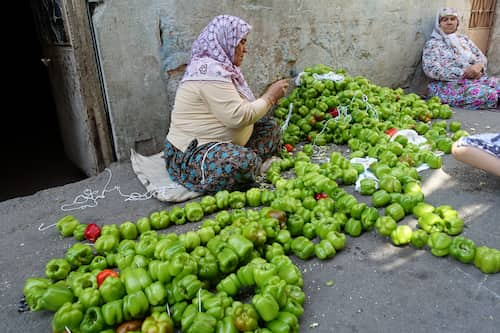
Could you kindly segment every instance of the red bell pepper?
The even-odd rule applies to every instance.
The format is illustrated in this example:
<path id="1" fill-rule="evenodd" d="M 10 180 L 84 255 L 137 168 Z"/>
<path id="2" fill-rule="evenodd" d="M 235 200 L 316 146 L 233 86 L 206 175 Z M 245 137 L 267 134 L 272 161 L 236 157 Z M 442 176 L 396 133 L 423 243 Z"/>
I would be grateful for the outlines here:
<path id="1" fill-rule="evenodd" d="M 98 287 L 102 286 L 101 285 L 107 277 L 111 276 L 114 277 L 119 278 L 119 274 L 113 270 L 111 269 L 105 269 L 103 270 L 97 274 L 96 278 L 97 280 Z"/>
<path id="2" fill-rule="evenodd" d="M 89 224 L 88 224 L 84 232 L 84 236 L 86 240 L 92 243 L 94 243 L 100 235 L 101 233 L 101 229 L 97 224 L 93 223 Z"/>

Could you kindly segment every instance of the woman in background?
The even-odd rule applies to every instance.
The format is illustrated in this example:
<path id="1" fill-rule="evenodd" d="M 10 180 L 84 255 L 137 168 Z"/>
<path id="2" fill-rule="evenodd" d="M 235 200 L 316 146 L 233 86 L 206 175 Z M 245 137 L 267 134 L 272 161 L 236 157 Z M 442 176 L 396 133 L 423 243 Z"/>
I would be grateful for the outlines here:
<path id="1" fill-rule="evenodd" d="M 498 107 L 498 100 L 500 96 L 500 79 L 486 76 L 487 59 L 481 51 L 467 36 L 456 33 L 459 23 L 458 12 L 452 8 L 445 8 L 438 11 L 436 18 L 434 29 L 429 40 L 425 44 L 422 61 L 425 74 L 432 80 L 428 86 L 428 92 L 430 96 L 438 96 L 442 102 L 452 106 L 473 109 L 493 109 Z"/>

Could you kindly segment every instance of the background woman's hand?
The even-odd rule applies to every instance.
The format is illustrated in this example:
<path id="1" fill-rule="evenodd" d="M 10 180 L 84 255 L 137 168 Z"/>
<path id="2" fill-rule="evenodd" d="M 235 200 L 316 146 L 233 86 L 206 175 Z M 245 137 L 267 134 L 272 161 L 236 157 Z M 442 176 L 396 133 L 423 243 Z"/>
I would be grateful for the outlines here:
<path id="1" fill-rule="evenodd" d="M 288 81 L 286 79 L 282 79 L 275 82 L 270 85 L 265 92 L 262 97 L 268 100 L 269 103 L 273 105 L 276 104 L 278 100 L 284 96 L 289 85 Z"/>
<path id="2" fill-rule="evenodd" d="M 463 75 L 465 79 L 479 79 L 482 75 L 483 66 L 485 66 L 481 63 L 477 63 L 468 67 L 464 70 L 464 75 Z"/>

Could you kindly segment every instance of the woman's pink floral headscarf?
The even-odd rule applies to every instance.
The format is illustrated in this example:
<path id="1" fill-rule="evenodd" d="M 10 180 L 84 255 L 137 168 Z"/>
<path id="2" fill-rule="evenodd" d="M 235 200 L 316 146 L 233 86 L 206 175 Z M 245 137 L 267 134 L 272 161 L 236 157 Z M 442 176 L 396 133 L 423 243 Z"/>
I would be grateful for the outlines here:
<path id="1" fill-rule="evenodd" d="M 228 15 L 221 15 L 216 17 L 206 26 L 192 45 L 190 60 L 181 82 L 197 80 L 206 81 L 215 81 L 232 82 L 235 86 L 240 94 L 250 101 L 256 100 L 238 66 L 233 65 L 235 50 L 240 41 L 250 32 L 251 26 L 240 18 Z"/>

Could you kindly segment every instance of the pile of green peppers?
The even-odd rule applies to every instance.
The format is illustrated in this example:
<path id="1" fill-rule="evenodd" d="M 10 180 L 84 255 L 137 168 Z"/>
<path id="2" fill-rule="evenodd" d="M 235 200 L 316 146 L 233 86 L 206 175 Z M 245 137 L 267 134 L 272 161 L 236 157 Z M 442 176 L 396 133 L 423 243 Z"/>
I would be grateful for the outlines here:
<path id="1" fill-rule="evenodd" d="M 202 197 L 197 201 L 155 212 L 134 222 L 103 225 L 92 246 L 77 242 L 66 251 L 64 257 L 50 260 L 45 266 L 45 276 L 28 278 L 23 289 L 30 310 L 55 312 L 52 323 L 53 332 L 112 332 L 127 328 L 144 332 L 173 332 L 175 327 L 187 332 L 298 332 L 305 298 L 302 274 L 289 255 L 305 260 L 315 257 L 321 260 L 329 260 L 345 248 L 347 240 L 373 230 L 396 246 L 411 246 L 417 249 L 426 248 L 434 255 L 440 257 L 449 255 L 464 264 L 470 264 L 487 274 L 500 272 L 500 250 L 478 245 L 462 235 L 464 222 L 449 204 L 435 207 L 425 202 L 417 167 L 424 163 L 433 168 L 441 167 L 441 158 L 434 150 L 449 153 L 452 142 L 467 134 L 457 122 L 445 123 L 451 116 L 450 108 L 433 98 L 426 102 L 414 94 L 405 95 L 402 90 L 377 87 L 362 77 L 345 76 L 343 82 L 317 81 L 312 74 L 323 74 L 333 70 L 323 64 L 305 69 L 302 85 L 281 101 L 275 112 L 278 121 L 283 121 L 292 102 L 292 120 L 283 134 L 283 143 L 310 142 L 297 151 L 282 151 L 280 160 L 272 163 L 264 178 L 275 188 L 230 192 L 225 190 Z M 343 187 L 355 184 L 366 167 L 352 162 L 340 152 L 332 152 L 326 162 L 314 163 L 313 158 L 315 147 L 331 143 L 346 144 L 352 150 L 351 157 L 374 157 L 377 161 L 366 168 L 377 177 L 360 181 L 360 195 L 371 196 L 371 205 L 346 191 Z M 56 227 L 61 236 L 83 241 L 87 227 L 71 214 L 56 222 Z M 429 141 L 426 150 L 409 142 L 404 136 L 397 136 L 397 130 L 412 128 Z M 199 221 L 198 230 L 180 234 L 162 232 L 166 227 Z M 408 215 L 418 220 L 418 229 L 400 224 Z M 253 295 L 250 301 L 242 302 L 249 290 Z"/>

